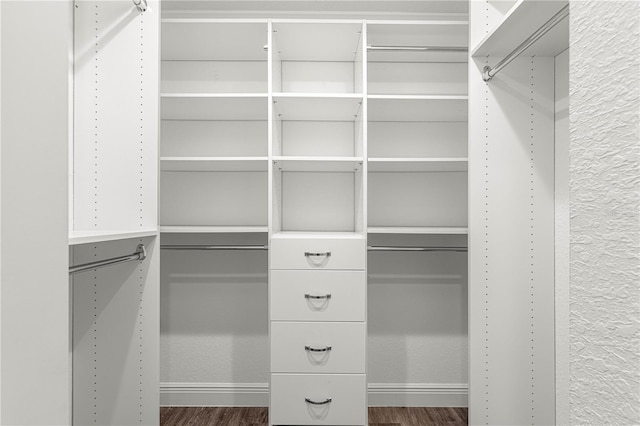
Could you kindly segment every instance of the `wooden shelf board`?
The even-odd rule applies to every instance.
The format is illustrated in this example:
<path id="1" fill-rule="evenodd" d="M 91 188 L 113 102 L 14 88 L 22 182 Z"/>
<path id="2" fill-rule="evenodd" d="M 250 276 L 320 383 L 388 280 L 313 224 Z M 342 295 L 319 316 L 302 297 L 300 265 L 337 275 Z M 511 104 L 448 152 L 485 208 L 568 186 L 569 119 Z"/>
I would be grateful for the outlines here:
<path id="1" fill-rule="evenodd" d="M 503 57 L 510 53 L 566 5 L 568 1 L 551 1 L 519 0 L 505 15 L 495 28 L 484 37 L 472 51 L 471 56 L 476 57 Z M 535 56 L 554 56 L 568 48 L 569 38 L 569 19 L 567 17 L 520 56 L 526 57 Z"/>
<path id="2" fill-rule="evenodd" d="M 161 97 L 161 118 L 171 120 L 250 120 L 263 121 L 268 119 L 268 98 L 266 94 L 251 94 L 247 93 L 235 94 L 211 93 L 188 94 L 182 93 L 163 93 Z"/>
<path id="3" fill-rule="evenodd" d="M 459 172 L 467 171 L 468 167 L 468 158 L 368 158 L 368 172 Z"/>
<path id="4" fill-rule="evenodd" d="M 280 120 L 301 121 L 356 121 L 361 112 L 361 107 L 363 99 L 362 95 L 354 94 L 289 94 L 274 94 L 273 98 L 275 118 Z"/>
<path id="5" fill-rule="evenodd" d="M 268 157 L 262 157 L 161 157 L 161 171 L 214 171 L 268 171 Z"/>
<path id="6" fill-rule="evenodd" d="M 152 230 L 146 230 L 124 231 L 120 230 L 106 231 L 71 231 L 69 235 L 69 245 L 75 245 L 95 243 L 147 237 L 153 237 L 158 235 L 158 231 L 154 229 Z"/>
<path id="7" fill-rule="evenodd" d="M 468 96 L 457 95 L 445 96 L 406 96 L 384 95 L 372 95 L 368 97 L 368 121 L 421 122 L 463 122 L 468 120 Z"/>
<path id="8" fill-rule="evenodd" d="M 199 233 L 203 234 L 208 233 L 268 233 L 268 227 L 266 226 L 160 226 L 160 233 Z"/>
<path id="9" fill-rule="evenodd" d="M 443 235 L 454 235 L 452 234 L 461 235 L 468 234 L 468 227 L 397 227 L 391 226 L 389 227 L 368 227 L 368 234 L 420 234 Z"/>
<path id="10" fill-rule="evenodd" d="M 361 168 L 364 160 L 363 157 L 313 157 L 291 156 L 278 156 L 273 158 L 274 164 L 280 171 L 305 171 L 328 172 L 353 172 Z"/>

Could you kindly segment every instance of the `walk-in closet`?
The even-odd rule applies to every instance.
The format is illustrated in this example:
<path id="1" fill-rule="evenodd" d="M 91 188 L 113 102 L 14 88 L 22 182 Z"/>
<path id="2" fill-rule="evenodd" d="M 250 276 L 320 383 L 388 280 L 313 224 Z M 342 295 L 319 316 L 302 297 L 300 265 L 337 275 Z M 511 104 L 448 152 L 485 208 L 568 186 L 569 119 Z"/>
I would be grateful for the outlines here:
<path id="1" fill-rule="evenodd" d="M 535 425 L 570 424 L 569 329 L 570 243 L 570 210 L 570 35 L 580 32 L 568 0 L 389 1 L 57 0 L 41 7 L 30 27 L 22 28 L 16 18 L 32 11 L 27 1 L 0 5 L 2 56 L 2 136 L 24 133 L 34 141 L 56 135 L 56 149 L 35 143 L 37 174 L 31 176 L 5 156 L 31 156 L 28 144 L 2 147 L 2 278 L 14 283 L 20 269 L 29 270 L 27 284 L 3 288 L 0 415 L 1 424 L 146 425 L 308 425 L 411 426 L 433 424 Z M 37 240 L 20 240 L 17 229 L 41 214 L 36 255 L 45 259 L 41 268 L 13 253 L 18 244 L 26 250 Z M 20 108 L 7 109 L 4 97 L 34 99 L 40 91 L 48 94 L 31 108 L 44 125 L 28 122 Z M 49 78 L 35 85 L 6 85 L 26 67 L 41 75 L 43 60 L 53 63 Z M 54 34 L 47 49 L 25 33 Z M 24 313 L 4 301 L 8 298 L 35 304 Z M 49 360 L 35 368 L 39 348 L 51 347 Z M 20 198 L 25 208 L 7 207 L 7 193 Z M 22 378 L 8 369 L 22 364 L 31 366 Z M 42 412 L 24 401 L 38 402 L 51 395 Z M 38 387 L 45 370 L 56 372 Z M 44 293 L 34 283 L 51 282 Z M 33 181 L 48 180 L 43 189 Z"/>

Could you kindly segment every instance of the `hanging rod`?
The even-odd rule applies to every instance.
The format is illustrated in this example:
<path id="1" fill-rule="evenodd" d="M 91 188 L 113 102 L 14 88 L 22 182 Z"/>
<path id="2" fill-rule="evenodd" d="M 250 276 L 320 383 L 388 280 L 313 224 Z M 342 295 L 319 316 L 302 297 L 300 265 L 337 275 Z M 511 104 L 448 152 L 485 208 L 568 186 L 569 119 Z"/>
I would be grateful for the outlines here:
<path id="1" fill-rule="evenodd" d="M 146 11 L 148 7 L 147 0 L 132 0 L 133 4 L 135 5 L 137 10 L 142 13 Z"/>
<path id="2" fill-rule="evenodd" d="M 523 52 L 537 41 L 560 22 L 569 15 L 569 5 L 567 4 L 551 18 L 537 30 L 497 64 L 493 67 L 485 66 L 482 73 L 482 77 L 485 82 L 489 81 L 506 66 L 512 61 L 522 54 Z"/>
<path id="3" fill-rule="evenodd" d="M 143 244 L 139 244 L 136 248 L 136 251 L 132 254 L 103 260 L 69 267 L 69 274 L 73 274 L 117 264 L 136 260 L 140 261 L 146 259 L 146 252 L 145 248 Z"/>
<path id="4" fill-rule="evenodd" d="M 161 245 L 160 248 L 170 250 L 203 250 L 201 251 L 216 250 L 268 250 L 268 245 Z"/>
<path id="5" fill-rule="evenodd" d="M 401 51 L 424 52 L 467 52 L 469 48 L 465 47 L 443 46 L 380 46 L 368 45 L 367 48 L 368 51 Z"/>
<path id="6" fill-rule="evenodd" d="M 469 248 L 465 247 L 427 247 L 405 246 L 368 246 L 368 251 L 388 251 L 411 252 L 467 252 Z"/>

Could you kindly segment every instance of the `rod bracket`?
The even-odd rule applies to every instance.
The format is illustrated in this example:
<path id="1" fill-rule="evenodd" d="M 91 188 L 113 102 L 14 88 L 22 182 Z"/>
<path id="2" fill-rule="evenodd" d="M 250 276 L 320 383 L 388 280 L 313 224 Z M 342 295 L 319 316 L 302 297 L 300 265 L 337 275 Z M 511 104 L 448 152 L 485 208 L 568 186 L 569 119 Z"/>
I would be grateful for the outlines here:
<path id="1" fill-rule="evenodd" d="M 139 255 L 138 256 L 138 260 L 142 260 L 146 259 L 147 255 L 146 249 L 144 245 L 145 244 L 139 244 L 136 248 L 135 254 Z"/>
<path id="2" fill-rule="evenodd" d="M 482 75 L 483 81 L 487 82 L 491 80 L 492 78 L 492 76 L 490 74 L 491 69 L 493 69 L 489 66 L 487 65 L 483 68 Z"/>

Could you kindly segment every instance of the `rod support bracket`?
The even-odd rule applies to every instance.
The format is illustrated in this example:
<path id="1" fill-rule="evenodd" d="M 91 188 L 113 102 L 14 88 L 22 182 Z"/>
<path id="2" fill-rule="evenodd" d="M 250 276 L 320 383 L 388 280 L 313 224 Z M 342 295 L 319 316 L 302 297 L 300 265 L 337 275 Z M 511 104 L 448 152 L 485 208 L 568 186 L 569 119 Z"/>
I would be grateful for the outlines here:
<path id="1" fill-rule="evenodd" d="M 142 260 L 146 259 L 147 255 L 146 249 L 144 245 L 145 244 L 139 244 L 136 248 L 136 252 L 134 253 L 138 255 L 138 260 Z"/>
<path id="2" fill-rule="evenodd" d="M 487 65 L 483 68 L 482 75 L 483 81 L 487 82 L 491 80 L 492 78 L 491 74 L 490 76 L 491 67 Z"/>

